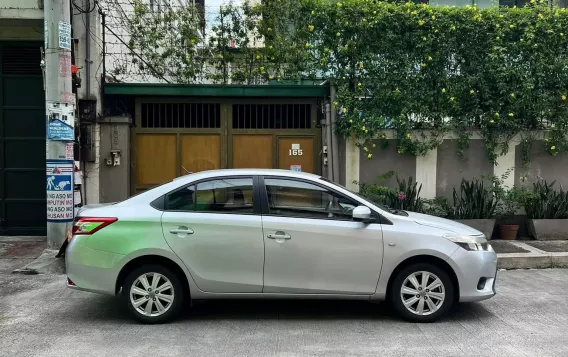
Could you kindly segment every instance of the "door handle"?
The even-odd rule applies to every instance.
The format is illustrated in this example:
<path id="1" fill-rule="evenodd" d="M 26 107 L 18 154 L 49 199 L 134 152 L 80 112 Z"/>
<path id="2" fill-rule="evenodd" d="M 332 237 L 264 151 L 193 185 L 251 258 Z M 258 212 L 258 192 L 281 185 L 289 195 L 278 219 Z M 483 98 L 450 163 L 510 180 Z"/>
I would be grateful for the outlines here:
<path id="1" fill-rule="evenodd" d="M 179 226 L 181 227 L 171 229 L 170 232 L 170 233 L 175 234 L 193 234 L 194 232 L 193 230 L 187 227 Z"/>
<path id="2" fill-rule="evenodd" d="M 269 234 L 268 233 L 267 238 L 272 239 L 282 239 L 287 240 L 291 239 L 291 236 L 283 232 L 280 232 L 280 231 L 273 234 Z"/>

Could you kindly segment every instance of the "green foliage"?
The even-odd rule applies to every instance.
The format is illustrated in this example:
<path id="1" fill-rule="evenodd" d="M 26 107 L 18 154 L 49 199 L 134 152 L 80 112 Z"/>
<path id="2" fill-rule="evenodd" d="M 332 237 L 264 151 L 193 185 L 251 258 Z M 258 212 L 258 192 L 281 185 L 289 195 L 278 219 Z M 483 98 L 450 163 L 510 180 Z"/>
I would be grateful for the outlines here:
<path id="1" fill-rule="evenodd" d="M 387 128 L 395 135 L 399 154 L 421 155 L 438 146 L 444 134 L 452 131 L 458 134 L 458 154 L 463 156 L 473 132 L 478 132 L 484 140 L 488 157 L 492 161 L 509 150 L 508 141 L 515 136 L 523 137 L 523 158 L 527 159 L 533 130 L 546 130 L 546 151 L 555 156 L 568 150 L 567 130 L 568 126 L 568 9 L 550 7 L 548 2 L 535 1 L 523 8 L 438 7 L 421 4 L 362 0 L 331 2 L 327 0 L 279 0 L 265 1 L 258 5 L 226 6 L 222 8 L 208 39 L 198 34 L 203 22 L 194 6 L 165 11 L 162 15 L 151 15 L 141 0 L 135 0 L 136 13 L 127 19 L 132 47 L 150 66 L 140 62 L 140 67 L 159 77 L 167 76 L 180 83 L 195 83 L 204 79 L 218 83 L 239 83 L 294 82 L 300 79 L 330 79 L 337 88 L 337 98 L 332 107 L 338 111 L 337 131 L 345 137 L 355 137 L 367 151 L 367 157 L 373 156 L 370 140 L 383 137 Z M 233 40 L 235 48 L 228 46 Z"/>
<path id="2" fill-rule="evenodd" d="M 546 149 L 553 155 L 568 150 L 568 143 L 565 134 L 568 122 L 568 107 L 565 102 L 568 91 L 568 33 L 564 24 L 568 22 L 568 10 L 551 8 L 545 3 L 533 3 L 523 8 L 435 7 L 408 2 L 403 4 L 377 1 L 355 0 L 332 2 L 321 0 L 304 0 L 266 2 L 262 10 L 273 23 L 284 22 L 291 31 L 286 32 L 286 43 L 280 44 L 277 38 L 270 44 L 284 50 L 292 58 L 298 58 L 293 67 L 299 70 L 298 76 L 331 78 L 339 91 L 335 107 L 341 114 L 336 127 L 346 137 L 355 136 L 365 148 L 373 138 L 381 137 L 386 129 L 392 129 L 398 142 L 398 152 L 419 155 L 439 145 L 442 136 L 450 130 L 458 134 L 459 154 L 463 155 L 472 133 L 477 131 L 485 141 L 488 158 L 492 161 L 509 150 L 508 141 L 515 136 L 542 129 L 550 130 Z M 290 17 L 281 18 L 278 11 L 280 4 L 296 3 Z"/>
<path id="3" fill-rule="evenodd" d="M 378 184 L 360 184 L 360 194 L 374 201 L 385 205 L 393 209 L 401 209 L 416 212 L 424 212 L 424 202 L 420 195 L 422 185 L 414 181 L 412 177 L 406 179 L 402 179 L 396 174 L 397 187 L 393 189 L 383 185 L 381 181 L 393 177 L 394 173 L 392 171 L 378 177 Z"/>
<path id="4" fill-rule="evenodd" d="M 561 188 L 557 190 L 554 189 L 554 181 L 549 184 L 548 182 L 539 180 L 539 181 L 533 184 L 533 188 L 531 194 L 524 197 L 524 204 L 528 219 L 568 219 L 568 193 Z"/>
<path id="5" fill-rule="evenodd" d="M 483 179 L 475 179 L 468 181 L 463 179 L 458 192 L 454 186 L 453 191 L 453 206 L 444 208 L 450 219 L 485 219 L 494 218 L 495 211 L 497 207 L 498 201 L 491 189 L 487 188 Z"/>

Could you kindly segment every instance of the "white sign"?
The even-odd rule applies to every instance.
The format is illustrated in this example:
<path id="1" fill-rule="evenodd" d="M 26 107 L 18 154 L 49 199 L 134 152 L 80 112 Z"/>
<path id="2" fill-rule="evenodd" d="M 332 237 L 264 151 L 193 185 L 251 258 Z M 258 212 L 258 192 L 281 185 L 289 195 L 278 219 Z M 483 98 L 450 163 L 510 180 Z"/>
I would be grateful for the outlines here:
<path id="1" fill-rule="evenodd" d="M 291 148 L 289 151 L 289 155 L 292 156 L 302 156 L 303 154 L 303 152 L 301 148 L 299 143 L 297 144 L 293 144 L 292 143 Z"/>
<path id="2" fill-rule="evenodd" d="M 302 171 L 301 165 L 291 165 L 290 168 L 291 171 L 300 172 Z"/>
<path id="3" fill-rule="evenodd" d="M 44 49 L 47 50 L 49 43 L 49 31 L 48 20 L 44 21 Z"/>
<path id="4" fill-rule="evenodd" d="M 47 160 L 46 165 L 46 180 L 47 202 L 47 222 L 69 222 L 73 221 L 74 215 L 73 168 L 73 160 Z"/>
<path id="5" fill-rule="evenodd" d="M 72 142 L 67 142 L 66 145 L 66 159 L 69 160 L 73 160 L 74 156 L 74 143 Z"/>
<path id="6" fill-rule="evenodd" d="M 59 48 L 71 50 L 71 25 L 68 23 L 61 21 L 60 20 L 58 30 L 59 44 Z"/>

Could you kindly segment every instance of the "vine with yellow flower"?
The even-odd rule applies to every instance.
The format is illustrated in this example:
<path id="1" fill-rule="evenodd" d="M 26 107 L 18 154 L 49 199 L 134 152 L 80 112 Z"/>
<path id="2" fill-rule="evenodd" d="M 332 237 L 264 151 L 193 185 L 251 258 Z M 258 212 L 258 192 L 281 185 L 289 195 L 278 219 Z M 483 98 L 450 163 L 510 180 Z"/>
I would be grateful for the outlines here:
<path id="1" fill-rule="evenodd" d="M 355 137 L 369 158 L 373 157 L 375 138 L 396 138 L 397 151 L 401 154 L 421 155 L 438 146 L 445 135 L 451 131 L 458 136 L 458 154 L 463 156 L 474 132 L 484 139 L 488 158 L 492 162 L 509 150 L 508 144 L 513 137 L 521 137 L 523 153 L 528 153 L 536 131 L 544 131 L 546 150 L 555 156 L 568 151 L 567 129 L 568 125 L 568 11 L 534 0 L 524 8 L 439 7 L 422 4 L 365 0 L 271 0 L 257 5 L 227 6 L 223 8 L 207 41 L 198 51 L 209 55 L 189 55 L 180 69 L 194 76 L 192 65 L 216 69 L 206 78 L 215 83 L 295 83 L 298 79 L 330 80 L 338 91 L 333 107 L 338 112 L 337 131 L 345 137 Z M 138 40 L 137 47 L 154 45 L 146 38 Z M 192 77 L 185 75 L 178 77 L 190 82 Z M 237 50 L 228 45 L 230 41 L 237 44 Z M 168 52 L 162 50 L 161 61 Z"/>

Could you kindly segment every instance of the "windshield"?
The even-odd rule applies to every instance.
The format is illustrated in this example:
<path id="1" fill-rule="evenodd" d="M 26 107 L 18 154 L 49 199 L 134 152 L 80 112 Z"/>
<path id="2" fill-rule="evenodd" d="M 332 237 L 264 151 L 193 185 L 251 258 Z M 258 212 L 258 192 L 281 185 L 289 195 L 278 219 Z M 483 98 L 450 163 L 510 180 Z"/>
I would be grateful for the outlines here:
<path id="1" fill-rule="evenodd" d="M 385 211 L 390 212 L 392 211 L 392 209 L 385 205 L 372 199 L 365 197 L 358 193 L 349 189 L 342 185 L 331 181 L 328 179 L 324 177 L 320 177 L 320 179 L 324 181 L 342 188 L 346 190 L 355 195 L 362 200 L 371 202 L 376 206 Z"/>

